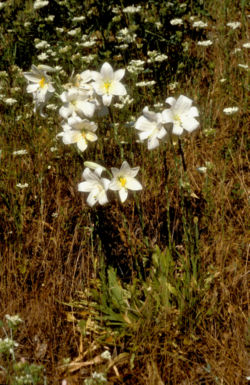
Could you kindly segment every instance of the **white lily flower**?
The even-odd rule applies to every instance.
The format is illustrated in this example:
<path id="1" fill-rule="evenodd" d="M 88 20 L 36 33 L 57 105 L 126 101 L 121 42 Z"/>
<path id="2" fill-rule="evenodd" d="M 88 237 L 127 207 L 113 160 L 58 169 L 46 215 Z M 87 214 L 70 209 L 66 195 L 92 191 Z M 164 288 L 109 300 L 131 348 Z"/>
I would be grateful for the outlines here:
<path id="1" fill-rule="evenodd" d="M 61 99 L 64 104 L 59 110 L 59 114 L 65 119 L 68 119 L 68 117 L 73 116 L 77 114 L 82 117 L 87 116 L 85 117 L 92 118 L 96 107 L 94 102 L 89 99 L 89 94 L 80 89 L 76 87 L 71 87 L 68 91 L 64 91 L 60 96 Z"/>
<path id="2" fill-rule="evenodd" d="M 120 169 L 115 168 L 111 168 L 112 174 L 113 174 L 113 178 L 110 183 L 109 188 L 109 189 L 114 191 L 118 191 L 120 199 L 122 203 L 127 199 L 128 194 L 128 190 L 130 190 L 137 191 L 142 189 L 142 186 L 140 182 L 135 179 L 135 177 L 139 171 L 139 167 L 137 167 L 131 168 L 128 163 L 127 161 L 124 161 Z"/>
<path id="3" fill-rule="evenodd" d="M 103 171 L 107 171 L 106 168 L 100 165 L 95 162 L 89 161 L 85 161 L 84 164 L 85 167 L 90 168 L 90 169 L 95 171 L 99 177 L 100 175 L 101 177 L 101 175 Z"/>
<path id="4" fill-rule="evenodd" d="M 172 107 L 168 109 L 165 109 L 162 113 L 164 123 L 173 123 L 172 133 L 175 135 L 181 135 L 184 130 L 191 132 L 198 128 L 199 122 L 195 118 L 199 116 L 198 109 L 192 105 L 192 100 L 185 96 L 181 95 L 177 100 L 172 97 L 166 98 L 166 102 Z"/>
<path id="5" fill-rule="evenodd" d="M 135 124 L 135 129 L 140 130 L 139 137 L 141 141 L 148 139 L 148 149 L 150 150 L 155 148 L 159 146 L 159 140 L 163 139 L 167 134 L 167 132 L 163 125 L 163 119 L 161 113 L 155 113 L 148 110 L 148 106 L 143 109 L 143 116 L 139 117 Z"/>
<path id="6" fill-rule="evenodd" d="M 43 66 L 37 67 L 34 65 L 32 65 L 31 70 L 31 72 L 25 72 L 23 73 L 25 78 L 27 79 L 29 83 L 27 87 L 27 91 L 28 93 L 32 93 L 33 95 L 34 100 L 38 102 L 39 103 L 44 104 L 55 90 L 53 86 L 52 85 L 50 76 L 46 74 L 50 70 L 54 71 L 51 67 L 47 66 Z"/>
<path id="7" fill-rule="evenodd" d="M 90 121 L 86 119 L 82 119 L 77 116 L 68 119 L 68 123 L 62 125 L 64 131 L 58 134 L 57 137 L 61 136 L 64 144 L 76 144 L 80 151 L 85 151 L 88 146 L 88 141 L 93 142 L 97 140 L 98 138 L 95 132 L 97 130 L 97 126 L 94 122 L 90 122 Z"/>
<path id="8" fill-rule="evenodd" d="M 126 90 L 124 86 L 120 81 L 123 77 L 125 73 L 125 69 L 121 69 L 114 72 L 113 69 L 109 63 L 106 62 L 102 65 L 100 73 L 92 70 L 92 77 L 94 81 L 92 84 L 95 91 L 98 95 L 102 96 L 102 101 L 105 106 L 110 106 L 113 96 L 123 96 L 127 94 Z"/>
<path id="9" fill-rule="evenodd" d="M 85 168 L 83 175 L 84 181 L 78 184 L 78 191 L 83 192 L 89 192 L 88 199 L 87 197 L 87 202 L 91 207 L 95 205 L 97 202 L 102 205 L 103 205 L 108 202 L 107 193 L 106 193 L 108 189 L 110 182 L 111 181 L 106 178 L 101 178 L 96 172 L 92 172 L 89 168 Z"/>

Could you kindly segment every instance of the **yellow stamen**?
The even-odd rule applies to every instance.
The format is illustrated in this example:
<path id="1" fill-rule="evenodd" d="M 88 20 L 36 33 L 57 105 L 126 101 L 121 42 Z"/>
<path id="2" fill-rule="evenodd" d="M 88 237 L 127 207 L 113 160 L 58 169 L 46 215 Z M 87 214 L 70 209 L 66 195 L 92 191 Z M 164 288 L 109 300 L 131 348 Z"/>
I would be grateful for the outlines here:
<path id="1" fill-rule="evenodd" d="M 173 117 L 175 121 L 179 123 L 180 125 L 181 123 L 181 119 L 179 115 L 177 114 L 175 115 L 173 116 L 175 117 Z"/>
<path id="2" fill-rule="evenodd" d="M 127 181 L 126 178 L 122 177 L 119 177 L 119 182 L 120 182 L 122 187 L 125 187 Z"/>
<path id="3" fill-rule="evenodd" d="M 45 85 L 45 79 L 43 76 L 42 78 L 39 82 L 39 85 L 42 89 Z"/>
<path id="4" fill-rule="evenodd" d="M 110 85 L 111 87 L 111 82 L 109 81 L 104 82 L 104 85 L 103 85 L 105 89 L 106 92 L 109 93 Z"/>

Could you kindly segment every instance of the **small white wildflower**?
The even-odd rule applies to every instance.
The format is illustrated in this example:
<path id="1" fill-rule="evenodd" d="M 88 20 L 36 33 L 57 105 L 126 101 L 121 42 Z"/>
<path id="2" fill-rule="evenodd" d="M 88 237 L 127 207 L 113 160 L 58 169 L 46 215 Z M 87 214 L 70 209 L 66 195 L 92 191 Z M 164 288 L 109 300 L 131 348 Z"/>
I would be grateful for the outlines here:
<path id="1" fill-rule="evenodd" d="M 9 353 L 9 354 L 13 354 L 14 350 L 14 348 L 19 346 L 19 344 L 12 339 L 8 337 L 4 338 L 5 339 L 0 338 L 0 352 Z"/>
<path id="2" fill-rule="evenodd" d="M 208 24 L 202 21 L 196 21 L 193 23 L 193 27 L 196 28 L 205 28 L 209 25 Z"/>
<path id="3" fill-rule="evenodd" d="M 13 151 L 13 153 L 12 153 L 14 156 L 19 155 L 27 155 L 28 153 L 28 151 L 24 149 L 19 150 Z"/>
<path id="4" fill-rule="evenodd" d="M 247 70 L 249 68 L 248 65 L 239 63 L 238 66 L 239 67 Z"/>
<path id="5" fill-rule="evenodd" d="M 94 41 L 86 41 L 82 43 L 80 43 L 81 46 L 87 48 L 92 47 L 97 43 Z"/>
<path id="6" fill-rule="evenodd" d="M 61 54 L 62 52 L 63 54 L 69 52 L 71 49 L 71 47 L 67 45 L 59 49 L 59 53 Z"/>
<path id="7" fill-rule="evenodd" d="M 8 98 L 4 99 L 4 101 L 7 105 L 11 106 L 17 103 L 17 100 L 13 98 Z"/>
<path id="8" fill-rule="evenodd" d="M 239 111 L 239 108 L 237 107 L 227 107 L 229 108 L 224 108 L 223 111 L 226 115 L 231 115 Z"/>
<path id="9" fill-rule="evenodd" d="M 235 30 L 236 29 L 240 27 L 241 25 L 241 23 L 239 22 L 228 22 L 226 25 L 231 28 Z"/>
<path id="10" fill-rule="evenodd" d="M 144 67 L 143 67 L 145 63 L 145 61 L 141 60 L 132 60 L 128 63 L 130 64 L 127 66 L 128 73 L 129 72 L 133 74 L 139 74 L 139 73 L 144 71 Z"/>
<path id="11" fill-rule="evenodd" d="M 19 183 L 15 185 L 17 186 L 16 187 L 20 188 L 21 189 L 27 188 L 29 186 L 28 183 L 24 183 L 24 184 Z"/>
<path id="12" fill-rule="evenodd" d="M 117 33 L 116 37 L 118 42 L 123 43 L 131 43 L 135 41 L 137 35 L 133 32 L 131 31 L 127 28 L 120 29 Z"/>
<path id="13" fill-rule="evenodd" d="M 174 83 L 170 83 L 168 86 L 168 87 L 170 91 L 174 91 L 178 86 L 178 82 L 172 82 Z"/>
<path id="14" fill-rule="evenodd" d="M 246 42 L 248 43 L 245 43 L 241 46 L 248 49 L 250 48 L 250 42 Z"/>
<path id="15" fill-rule="evenodd" d="M 226 82 L 226 78 L 221 78 L 220 81 L 220 83 L 225 83 Z"/>
<path id="16" fill-rule="evenodd" d="M 137 6 L 131 5 L 133 6 L 128 6 L 125 8 L 123 10 L 124 13 L 137 13 L 141 11 L 141 7 L 140 5 L 136 7 Z"/>
<path id="17" fill-rule="evenodd" d="M 107 382 L 106 375 L 103 373 L 99 373 L 95 372 L 92 374 L 92 378 L 96 380 L 100 383 L 101 382 L 105 382 L 103 383 Z"/>
<path id="18" fill-rule="evenodd" d="M 0 78 L 3 79 L 7 78 L 8 77 L 8 73 L 5 71 L 0 71 Z"/>
<path id="19" fill-rule="evenodd" d="M 203 166 L 199 167 L 197 167 L 196 170 L 201 174 L 206 174 L 207 170 L 207 167 Z"/>
<path id="20" fill-rule="evenodd" d="M 80 28 L 76 28 L 69 31 L 66 33 L 70 36 L 75 36 L 81 32 L 81 28 L 79 27 Z"/>
<path id="21" fill-rule="evenodd" d="M 90 54 L 87 56 L 83 56 L 81 57 L 81 61 L 85 63 L 89 63 L 88 64 L 95 60 L 95 59 L 97 55 L 95 54 Z"/>
<path id="22" fill-rule="evenodd" d="M 5 2 L 0 2 L 0 10 L 4 8 L 7 4 L 7 2 L 3 3 Z"/>
<path id="23" fill-rule="evenodd" d="M 161 102 L 157 102 L 159 103 L 154 103 L 154 107 L 157 108 L 162 108 L 163 107 L 163 103 Z"/>
<path id="24" fill-rule="evenodd" d="M 207 47 L 212 45 L 214 43 L 210 40 L 206 40 L 202 41 L 198 41 L 197 44 L 199 46 Z"/>
<path id="25" fill-rule="evenodd" d="M 58 27 L 56 27 L 56 31 L 59 33 L 63 33 L 64 32 L 64 28 Z"/>
<path id="26" fill-rule="evenodd" d="M 205 161 L 205 166 L 206 166 L 208 170 L 210 170 L 214 167 L 213 163 L 209 161 Z"/>
<path id="27" fill-rule="evenodd" d="M 33 5 L 34 9 L 36 10 L 44 7 L 48 5 L 49 3 L 49 1 L 46 1 L 36 0 Z"/>
<path id="28" fill-rule="evenodd" d="M 170 24 L 174 26 L 177 25 L 182 25 L 183 24 L 183 20 L 180 18 L 174 18 L 176 19 L 172 19 L 170 22 Z"/>
<path id="29" fill-rule="evenodd" d="M 19 324 L 23 322 L 23 321 L 18 314 L 16 315 L 11 316 L 8 314 L 6 314 L 5 317 L 7 321 L 8 321 L 12 328 L 13 327 L 18 326 Z"/>
<path id="30" fill-rule="evenodd" d="M 115 46 L 115 48 L 122 50 L 126 50 L 128 48 L 128 44 L 124 43 L 126 44 L 120 44 L 119 46 Z"/>
<path id="31" fill-rule="evenodd" d="M 164 54 L 160 54 L 156 56 L 155 59 L 156 62 L 160 62 L 164 61 L 168 59 L 168 56 Z"/>
<path id="32" fill-rule="evenodd" d="M 20 87 L 14 87 L 12 88 L 11 89 L 11 93 L 18 93 L 22 90 L 21 89 Z"/>
<path id="33" fill-rule="evenodd" d="M 102 354 L 101 352 L 101 357 L 106 360 L 111 360 L 111 355 L 109 351 L 107 350 L 105 350 Z"/>
<path id="34" fill-rule="evenodd" d="M 113 13 L 118 14 L 120 13 L 120 9 L 117 5 L 116 7 L 113 7 L 112 10 Z"/>
<path id="35" fill-rule="evenodd" d="M 37 56 L 37 58 L 41 61 L 45 61 L 48 57 L 48 55 L 44 52 Z"/>
<path id="36" fill-rule="evenodd" d="M 83 21 L 87 18 L 86 17 L 82 15 L 83 16 L 77 16 L 79 17 L 75 16 L 77 17 L 73 17 L 72 21 L 75 22 Z"/>
<path id="37" fill-rule="evenodd" d="M 36 44 L 35 45 L 36 48 L 39 49 L 48 48 L 50 46 L 48 42 L 44 40 L 41 41 Z"/>
<path id="38" fill-rule="evenodd" d="M 241 48 L 238 47 L 236 48 L 231 52 L 234 54 L 238 53 L 242 51 Z"/>
<path id="39" fill-rule="evenodd" d="M 163 26 L 163 24 L 161 22 L 157 21 L 156 23 L 155 21 L 155 26 L 156 26 L 158 30 L 162 28 Z"/>
<path id="40" fill-rule="evenodd" d="M 55 15 L 49 15 L 49 16 L 45 18 L 45 21 L 49 22 L 53 22 L 55 17 Z"/>
<path id="41" fill-rule="evenodd" d="M 147 81 L 137 82 L 136 85 L 138 87 L 148 87 L 152 86 L 157 82 L 153 80 L 151 81 Z"/>
<path id="42" fill-rule="evenodd" d="M 57 105 L 53 104 L 49 104 L 45 107 L 49 110 L 56 111 L 58 107 Z"/>
<path id="43" fill-rule="evenodd" d="M 131 60 L 129 63 L 129 65 L 137 67 L 140 67 L 144 65 L 145 63 L 145 61 L 143 60 Z"/>
<path id="44" fill-rule="evenodd" d="M 117 23 L 121 21 L 121 16 L 119 15 L 117 15 L 113 17 L 112 20 L 113 22 Z"/>
<path id="45" fill-rule="evenodd" d="M 124 96 L 121 96 L 120 99 L 120 103 L 116 103 L 115 102 L 114 107 L 121 109 L 128 105 L 132 104 L 134 100 L 133 98 L 132 98 L 128 95 Z"/>

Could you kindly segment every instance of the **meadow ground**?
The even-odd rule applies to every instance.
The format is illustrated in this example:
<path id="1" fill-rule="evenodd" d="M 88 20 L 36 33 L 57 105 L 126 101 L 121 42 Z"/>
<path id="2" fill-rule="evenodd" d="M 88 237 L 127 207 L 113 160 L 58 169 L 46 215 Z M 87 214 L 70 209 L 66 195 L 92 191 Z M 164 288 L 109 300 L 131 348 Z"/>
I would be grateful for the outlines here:
<path id="1" fill-rule="evenodd" d="M 248 154 L 248 62 L 249 42 L 248 27 L 250 11 L 245 0 L 133 1 L 70 0 L 36 1 L 7 0 L 0 3 L 0 286 L 0 384 L 85 384 L 192 385 L 196 384 L 247 385 L 250 339 L 248 313 L 249 239 L 248 226 L 249 185 Z M 109 198 L 106 204 L 87 205 L 88 194 L 77 190 L 87 161 L 96 162 L 104 167 L 105 178 L 112 179 L 111 168 L 119 168 L 125 159 L 132 168 L 140 167 L 135 180 L 131 185 L 138 191 L 130 191 L 123 204 L 119 194 L 126 194 L 127 174 L 117 178 L 121 191 L 105 190 L 95 170 L 98 189 L 91 199 Z M 166 98 L 189 97 L 199 112 L 199 127 L 192 132 L 183 129 L 181 114 L 173 113 L 173 123 L 162 122 L 162 117 L 170 114 Z M 100 82 L 99 75 L 84 71 L 100 71 L 105 61 L 116 71 L 124 68 L 125 74 L 120 80 L 128 93 L 124 96 L 102 97 L 112 92 L 111 81 Z M 87 116 L 95 130 L 81 136 L 82 143 L 89 145 L 84 151 L 75 144 L 64 144 L 72 131 L 72 110 L 81 120 Z M 43 64 L 55 69 L 34 83 L 25 77 L 32 67 Z M 80 107 L 76 98 L 67 103 L 59 97 L 64 91 L 67 98 L 73 86 L 82 92 Z M 51 80 L 54 90 L 41 111 L 40 94 Z M 152 131 L 139 141 L 138 118 Z M 152 113 L 140 118 L 146 105 Z M 154 140 L 155 149 L 147 149 Z M 118 94 L 125 89 L 117 85 Z M 38 101 L 35 113 L 33 99 Z"/>

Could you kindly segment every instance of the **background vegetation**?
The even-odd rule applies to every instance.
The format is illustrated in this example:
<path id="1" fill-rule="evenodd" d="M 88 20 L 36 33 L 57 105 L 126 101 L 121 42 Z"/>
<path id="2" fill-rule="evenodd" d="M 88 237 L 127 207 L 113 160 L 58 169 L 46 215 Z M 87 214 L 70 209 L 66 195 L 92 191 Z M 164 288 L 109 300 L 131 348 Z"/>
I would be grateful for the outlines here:
<path id="1" fill-rule="evenodd" d="M 249 338 L 247 327 L 249 238 L 247 232 L 249 194 L 248 179 L 247 84 L 248 78 L 247 51 L 249 10 L 245 0 L 237 1 L 129 1 L 55 0 L 36 10 L 32 1 L 8 0 L 0 3 L 0 256 L 0 316 L 19 314 L 23 321 L 15 330 L 16 350 L 15 357 L 0 353 L 0 378 L 2 383 L 55 384 L 92 384 L 247 384 Z M 26 82 L 22 74 L 34 64 L 44 63 L 57 68 L 56 81 L 58 85 L 69 82 L 71 75 L 88 69 L 99 70 L 105 60 L 116 69 L 127 68 L 123 82 L 133 101 L 122 108 L 112 107 L 110 115 L 98 122 L 98 141 L 81 155 L 74 147 L 64 145 L 56 136 L 61 130 L 57 99 L 52 100 L 47 110 L 47 119 L 34 114 L 31 98 L 26 92 Z M 146 105 L 155 112 L 168 96 L 177 96 L 181 94 L 192 98 L 200 111 L 200 129 L 181 140 L 187 171 L 183 169 L 181 153 L 177 143 L 166 143 L 149 152 L 144 144 L 138 143 L 133 124 Z M 123 158 L 132 166 L 140 166 L 139 178 L 145 189 L 122 204 L 115 200 L 104 206 L 88 207 L 84 197 L 77 189 L 86 160 L 96 161 L 108 167 L 120 167 Z M 31 370 L 31 380 L 16 380 L 21 377 L 18 362 L 40 365 Z M 130 72 L 131 60 L 144 60 L 137 72 Z M 130 5 L 141 6 L 139 12 L 130 13 L 123 9 Z M 228 107 L 239 107 L 235 114 L 227 115 L 222 110 Z M 207 27 L 193 27 L 194 21 L 203 21 Z M 136 83 L 154 81 L 154 85 L 136 86 Z M 237 28 L 229 27 L 227 22 L 241 22 Z M 207 46 L 198 45 L 199 41 L 210 41 Z M 163 54 L 169 57 L 162 60 L 154 58 Z M 174 19 L 182 19 L 181 24 L 170 23 Z M 14 151 L 27 150 L 23 156 Z M 21 367 L 22 374 L 29 369 Z"/>

